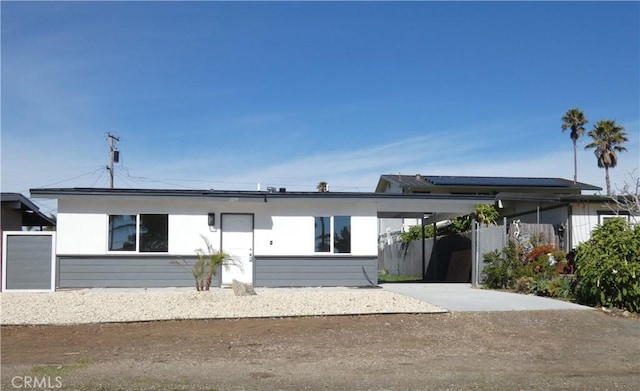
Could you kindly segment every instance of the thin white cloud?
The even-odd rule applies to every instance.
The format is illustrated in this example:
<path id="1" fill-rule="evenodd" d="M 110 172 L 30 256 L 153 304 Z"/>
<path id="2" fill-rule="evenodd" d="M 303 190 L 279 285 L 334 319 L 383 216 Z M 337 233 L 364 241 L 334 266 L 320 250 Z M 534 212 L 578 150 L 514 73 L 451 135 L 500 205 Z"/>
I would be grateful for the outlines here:
<path id="1" fill-rule="evenodd" d="M 257 188 L 257 184 L 285 187 L 292 190 L 313 191 L 319 181 L 328 181 L 333 190 L 373 191 L 380 175 L 391 173 L 445 175 L 549 177 L 573 178 L 573 153 L 568 141 L 558 150 L 532 150 L 524 146 L 518 151 L 502 151 L 494 146 L 494 139 L 481 142 L 469 141 L 469 133 L 444 132 L 427 136 L 410 138 L 354 150 L 322 151 L 297 159 L 276 161 L 259 167 L 243 164 L 241 155 L 222 163 L 215 157 L 189 157 L 173 160 L 158 156 L 139 165 L 116 165 L 116 186 L 127 187 L 208 188 L 250 190 Z M 84 186 L 106 186 L 108 182 L 102 161 L 106 164 L 107 156 L 103 139 L 83 149 L 70 151 L 63 148 L 68 139 L 50 143 L 28 143 L 21 139 L 3 138 L 2 191 L 24 191 L 30 188 L 54 184 L 61 187 Z M 628 174 L 640 165 L 638 135 L 631 122 L 628 151 L 620 154 L 619 165 L 610 171 L 613 186 L 621 187 L 628 179 Z M 597 167 L 592 151 L 579 148 L 578 180 L 604 188 L 604 170 Z"/>

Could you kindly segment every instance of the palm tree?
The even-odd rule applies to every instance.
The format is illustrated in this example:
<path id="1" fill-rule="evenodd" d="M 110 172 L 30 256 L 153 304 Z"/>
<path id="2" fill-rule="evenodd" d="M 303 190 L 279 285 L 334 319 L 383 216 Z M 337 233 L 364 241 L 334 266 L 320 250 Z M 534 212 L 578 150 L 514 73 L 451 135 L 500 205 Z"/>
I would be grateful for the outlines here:
<path id="1" fill-rule="evenodd" d="M 316 188 L 318 192 L 328 192 L 329 190 L 329 186 L 327 182 L 325 181 L 320 181 L 316 187 Z"/>
<path id="2" fill-rule="evenodd" d="M 568 129 L 571 129 L 571 133 L 570 136 L 573 143 L 574 155 L 574 183 L 578 182 L 577 181 L 577 141 L 582 134 L 583 134 L 585 130 L 584 125 L 589 121 L 584 117 L 584 113 L 580 109 L 576 108 L 573 108 L 568 110 L 566 114 L 561 118 L 563 122 L 562 127 L 563 132 Z"/>
<path id="3" fill-rule="evenodd" d="M 597 158 L 598 167 L 605 168 L 606 178 L 607 195 L 611 196 L 611 190 L 609 174 L 609 168 L 614 168 L 617 164 L 617 152 L 627 151 L 621 144 L 628 141 L 627 134 L 622 126 L 616 125 L 615 120 L 602 120 L 594 125 L 594 128 L 587 133 L 594 141 L 586 146 L 585 149 L 591 148 L 595 148 L 594 153 Z"/>

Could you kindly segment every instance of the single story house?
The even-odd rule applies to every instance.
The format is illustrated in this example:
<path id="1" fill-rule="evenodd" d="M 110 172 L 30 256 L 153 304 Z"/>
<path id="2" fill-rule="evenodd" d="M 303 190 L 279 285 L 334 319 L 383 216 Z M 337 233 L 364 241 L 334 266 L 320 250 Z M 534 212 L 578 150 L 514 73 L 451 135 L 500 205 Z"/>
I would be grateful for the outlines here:
<path id="1" fill-rule="evenodd" d="M 248 191 L 131 189 L 75 188 L 31 189 L 31 197 L 57 199 L 58 207 L 55 252 L 55 288 L 113 287 L 157 287 L 194 286 L 193 277 L 188 267 L 181 267 L 182 262 L 193 263 L 196 257 L 195 249 L 203 247 L 205 238 L 216 247 L 233 256 L 238 264 L 221 270 L 214 285 L 228 285 L 235 279 L 263 287 L 294 286 L 364 286 L 377 283 L 378 247 L 378 219 L 428 215 L 436 221 L 441 216 L 457 216 L 472 213 L 476 204 L 493 204 L 496 199 L 492 195 L 406 194 L 328 192 Z"/>

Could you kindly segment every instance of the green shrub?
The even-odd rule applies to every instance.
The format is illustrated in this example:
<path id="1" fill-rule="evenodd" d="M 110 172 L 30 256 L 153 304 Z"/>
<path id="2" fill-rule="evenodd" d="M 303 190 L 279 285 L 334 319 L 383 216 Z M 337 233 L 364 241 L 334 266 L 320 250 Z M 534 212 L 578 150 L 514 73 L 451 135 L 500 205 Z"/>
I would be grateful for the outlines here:
<path id="1" fill-rule="evenodd" d="M 523 276 L 523 266 L 519 255 L 518 246 L 511 240 L 508 245 L 501 252 L 495 251 L 484 254 L 484 261 L 486 264 L 483 271 L 485 277 L 484 282 L 489 288 L 500 289 L 513 288 L 517 279 Z"/>
<path id="2" fill-rule="evenodd" d="M 487 205 L 479 204 L 475 206 L 476 220 L 477 222 L 482 224 L 493 225 L 497 224 L 497 221 L 500 216 L 500 213 L 497 208 L 493 205 Z"/>
<path id="3" fill-rule="evenodd" d="M 531 285 L 530 293 L 541 296 L 566 299 L 571 297 L 571 282 L 569 278 L 562 277 L 558 276 L 559 277 L 541 277 L 537 279 L 534 279 Z"/>
<path id="4" fill-rule="evenodd" d="M 556 270 L 555 265 L 550 264 L 550 259 L 548 255 L 545 254 L 540 256 L 534 261 L 525 264 L 524 268 L 527 274 L 534 277 L 548 277 L 554 275 Z"/>
<path id="5" fill-rule="evenodd" d="M 518 278 L 516 281 L 516 291 L 520 293 L 527 293 L 527 294 L 531 292 L 531 287 L 534 280 L 532 277 L 525 276 Z"/>
<path id="6" fill-rule="evenodd" d="M 560 276 L 552 279 L 549 288 L 549 297 L 560 298 L 565 299 L 572 298 L 571 285 L 571 280 L 572 279 Z"/>
<path id="7" fill-rule="evenodd" d="M 633 228 L 623 219 L 610 219 L 594 230 L 590 241 L 580 244 L 576 250 L 576 278 L 573 288 L 578 302 L 589 305 L 623 308 L 635 312 L 640 312 L 640 224 Z"/>
<path id="8" fill-rule="evenodd" d="M 401 241 L 405 244 L 407 244 L 414 240 L 418 240 L 422 239 L 422 225 L 415 225 L 410 227 L 408 231 L 401 232 L 400 237 Z M 431 238 L 434 236 L 434 232 L 433 225 L 425 225 L 424 228 L 425 238 Z"/>
<path id="9" fill-rule="evenodd" d="M 567 262 L 567 253 L 561 250 L 557 250 L 552 253 L 552 254 L 556 261 L 556 263 Z"/>
<path id="10" fill-rule="evenodd" d="M 514 289 L 521 293 L 531 293 L 543 296 L 569 298 L 571 295 L 569 279 L 557 277 L 556 266 L 551 264 L 549 254 L 545 251 L 553 249 L 548 248 L 544 251 L 538 251 L 537 259 L 533 260 L 531 251 L 526 252 L 527 248 L 511 240 L 508 245 L 501 252 L 495 251 L 484 255 L 485 266 L 483 271 L 484 275 L 484 282 L 487 287 L 493 289 Z M 561 258 L 566 259 L 564 252 L 551 253 Z"/>

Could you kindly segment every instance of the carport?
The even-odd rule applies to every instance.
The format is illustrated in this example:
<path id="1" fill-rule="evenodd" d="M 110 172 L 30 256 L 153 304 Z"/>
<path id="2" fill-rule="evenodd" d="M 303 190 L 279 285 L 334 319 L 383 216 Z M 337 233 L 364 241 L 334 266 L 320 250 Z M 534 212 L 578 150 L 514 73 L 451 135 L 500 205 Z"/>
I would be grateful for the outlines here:
<path id="1" fill-rule="evenodd" d="M 479 270 L 475 229 L 475 206 L 479 204 L 493 204 L 496 200 L 493 196 L 447 195 L 415 193 L 413 194 L 397 194 L 402 197 L 402 203 L 387 203 L 378 210 L 378 219 L 420 219 L 422 227 L 422 244 L 421 248 L 422 280 L 424 281 L 427 274 L 427 261 L 426 257 L 424 227 L 432 224 L 435 230 L 437 223 L 470 214 L 472 220 L 471 251 L 471 283 L 476 286 L 479 282 Z M 415 204 L 411 202 L 413 197 L 419 198 L 422 202 Z M 436 236 L 433 241 L 438 241 Z"/>

